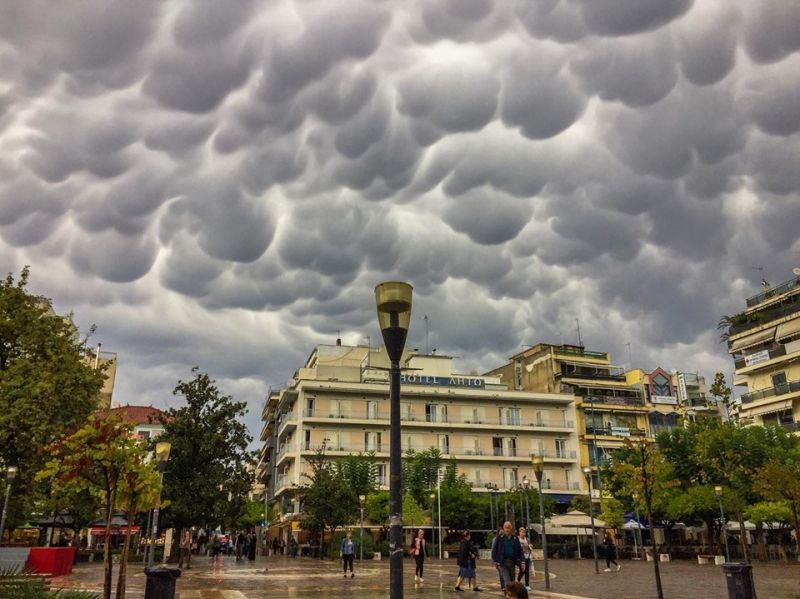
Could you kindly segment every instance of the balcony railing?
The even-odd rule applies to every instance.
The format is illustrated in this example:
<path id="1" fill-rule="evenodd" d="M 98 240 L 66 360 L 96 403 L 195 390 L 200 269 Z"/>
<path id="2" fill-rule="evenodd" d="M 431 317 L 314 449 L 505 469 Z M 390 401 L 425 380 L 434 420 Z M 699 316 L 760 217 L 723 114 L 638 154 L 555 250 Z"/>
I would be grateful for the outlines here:
<path id="1" fill-rule="evenodd" d="M 507 447 L 493 447 L 493 455 L 496 456 L 517 457 L 517 448 Z"/>
<path id="2" fill-rule="evenodd" d="M 800 287 L 800 276 L 782 283 L 763 292 L 755 295 L 747 299 L 746 302 L 747 307 L 751 307 L 759 304 L 766 300 L 783 294 Z"/>
<path id="3" fill-rule="evenodd" d="M 744 404 L 770 397 L 784 395 L 789 393 L 800 392 L 800 381 L 792 381 L 783 384 L 741 395 L 741 402 Z"/>
<path id="4" fill-rule="evenodd" d="M 574 450 L 565 450 L 561 451 L 553 450 L 534 450 L 531 455 L 534 456 L 540 456 L 545 458 L 564 459 L 577 459 L 577 452 Z"/>
<path id="5" fill-rule="evenodd" d="M 601 427 L 595 427 L 587 424 L 586 429 L 586 434 L 593 435 L 620 436 L 620 437 L 639 436 L 637 437 L 646 436 L 646 431 L 643 429 L 620 426 L 609 425 Z"/>
<path id="6" fill-rule="evenodd" d="M 735 360 L 735 369 L 739 369 L 765 362 L 774 358 L 786 355 L 786 350 L 785 345 L 779 344 L 780 345 L 775 345 L 769 348 L 765 348 L 760 351 L 767 351 L 768 357 L 752 364 L 747 364 L 747 358 Z M 759 352 L 751 352 L 750 356 L 755 353 L 761 353 Z"/>
<path id="7" fill-rule="evenodd" d="M 561 428 L 574 429 L 574 420 L 545 420 L 526 423 L 524 418 L 509 417 L 463 416 L 455 416 L 449 415 L 445 418 L 440 417 L 434 420 L 430 420 L 423 416 L 407 414 L 401 414 L 401 423 L 435 423 L 458 424 L 479 424 L 544 428 Z M 383 423 L 389 423 L 389 415 L 383 412 L 374 413 L 369 415 L 362 411 L 333 411 L 317 409 L 304 411 L 305 418 L 324 418 L 352 420 L 370 420 Z"/>
<path id="8" fill-rule="evenodd" d="M 519 489 L 522 484 L 521 479 L 517 480 L 513 479 L 509 480 L 478 480 L 468 479 L 467 482 L 473 489 L 484 489 L 501 493 L 508 490 Z M 554 490 L 575 491 L 580 490 L 580 486 L 578 482 L 551 481 L 547 480 L 542 482 L 542 490 Z M 536 489 L 538 484 L 534 478 L 530 483 L 530 489 Z"/>
<path id="9" fill-rule="evenodd" d="M 608 354 L 604 352 L 587 351 L 578 346 L 571 346 L 564 345 L 555 347 L 555 353 L 562 354 L 571 355 L 584 357 L 604 360 L 608 360 Z"/>
<path id="10" fill-rule="evenodd" d="M 731 336 L 744 332 L 780 318 L 800 312 L 800 301 L 796 301 L 783 306 L 766 308 L 750 314 L 737 316 L 745 321 L 741 322 L 736 322 L 729 327 L 728 334 Z"/>
<path id="11" fill-rule="evenodd" d="M 792 432 L 800 432 L 800 421 L 795 421 L 793 422 L 780 422 L 780 426 L 786 430 Z"/>
<path id="12" fill-rule="evenodd" d="M 561 372 L 556 374 L 556 378 L 575 378 L 591 380 L 598 380 L 625 381 L 626 379 L 625 374 L 621 372 L 603 371 L 598 371 L 591 369 L 582 369 L 578 370 L 563 368 Z"/>
<path id="13" fill-rule="evenodd" d="M 644 404 L 642 397 L 630 396 L 602 395 L 587 395 L 582 398 L 583 403 L 591 405 L 594 404 L 615 404 L 620 405 L 643 406 Z"/>

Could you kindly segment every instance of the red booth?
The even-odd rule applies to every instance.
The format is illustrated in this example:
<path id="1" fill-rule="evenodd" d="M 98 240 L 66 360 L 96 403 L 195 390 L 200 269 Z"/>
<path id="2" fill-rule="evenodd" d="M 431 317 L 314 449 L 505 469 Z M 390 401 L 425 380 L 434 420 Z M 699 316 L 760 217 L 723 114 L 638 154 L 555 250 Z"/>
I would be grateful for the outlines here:
<path id="1" fill-rule="evenodd" d="M 32 547 L 26 563 L 26 568 L 31 571 L 40 574 L 48 574 L 54 576 L 66 575 L 71 573 L 75 557 L 76 547 Z"/>

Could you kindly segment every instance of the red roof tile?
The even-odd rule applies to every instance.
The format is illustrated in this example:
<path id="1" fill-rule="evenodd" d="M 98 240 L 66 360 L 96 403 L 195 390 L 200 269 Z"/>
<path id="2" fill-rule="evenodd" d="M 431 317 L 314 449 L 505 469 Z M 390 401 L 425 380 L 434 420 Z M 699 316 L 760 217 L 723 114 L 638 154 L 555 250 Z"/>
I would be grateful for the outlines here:
<path id="1" fill-rule="evenodd" d="M 151 406 L 139 406 L 128 405 L 110 409 L 109 413 L 120 416 L 124 420 L 140 425 L 153 424 L 160 424 L 159 416 L 167 416 L 164 412 Z"/>

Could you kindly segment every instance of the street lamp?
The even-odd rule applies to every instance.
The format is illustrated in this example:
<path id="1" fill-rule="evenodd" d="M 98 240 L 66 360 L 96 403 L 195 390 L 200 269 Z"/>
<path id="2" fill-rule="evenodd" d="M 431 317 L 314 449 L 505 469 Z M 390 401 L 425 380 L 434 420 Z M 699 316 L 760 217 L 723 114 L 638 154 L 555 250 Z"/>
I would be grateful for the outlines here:
<path id="1" fill-rule="evenodd" d="M 434 502 L 436 497 L 435 493 L 429 493 L 429 497 L 431 501 L 431 520 L 432 538 L 432 542 L 435 546 L 436 542 L 436 529 L 434 526 L 434 515 L 435 507 Z M 441 537 L 441 531 L 439 531 L 440 535 Z"/>
<path id="2" fill-rule="evenodd" d="M 362 494 L 363 495 L 359 495 L 360 513 L 360 560 L 363 561 L 363 543 L 364 521 L 364 505 L 366 496 Z"/>
<path id="3" fill-rule="evenodd" d="M 400 410 L 400 360 L 402 356 L 410 322 L 413 286 L 403 282 L 385 282 L 375 286 L 375 293 L 378 321 L 391 365 L 390 372 L 390 486 L 389 492 L 390 532 L 389 544 L 390 550 L 390 599 L 403 599 L 403 552 L 402 529 L 402 500 L 401 491 L 402 469 Z"/>
<path id="4" fill-rule="evenodd" d="M 160 442 L 156 444 L 155 452 L 158 462 L 156 468 L 160 475 L 160 485 L 163 485 L 163 474 L 170 454 L 171 446 L 170 442 Z M 161 490 L 159 487 L 159 494 L 153 512 L 152 526 L 151 545 L 149 556 L 149 566 L 152 567 L 154 563 L 155 546 L 155 542 L 157 538 L 158 529 L 159 509 L 161 498 Z"/>
<path id="5" fill-rule="evenodd" d="M 539 503 L 542 542 L 544 565 L 545 588 L 549 590 L 550 586 L 546 530 L 544 512 L 542 488 L 542 481 L 544 469 L 544 460 L 543 456 L 532 456 L 532 464 L 533 470 L 538 483 Z"/>
<path id="6" fill-rule="evenodd" d="M 597 545 L 596 531 L 594 517 L 594 509 L 593 502 L 594 490 L 592 472 L 592 467 L 585 467 L 583 471 L 589 483 L 590 490 L 589 503 L 590 517 L 592 533 L 594 565 L 596 573 L 599 573 L 599 567 Z"/>
<path id="7" fill-rule="evenodd" d="M 530 520 L 529 497 L 530 481 L 527 475 L 523 475 L 522 483 L 525 493 L 525 526 L 528 531 L 528 535 L 530 538 Z"/>
<path id="8" fill-rule="evenodd" d="M 4 503 L 2 513 L 2 517 L 0 520 L 0 545 L 2 542 L 3 535 L 5 528 L 5 524 L 7 516 L 8 506 L 12 482 L 15 479 L 18 472 L 18 468 L 14 466 L 8 466 L 6 470 L 6 489 Z"/>
<path id="9" fill-rule="evenodd" d="M 722 500 L 723 488 L 720 486 L 715 486 L 714 489 L 716 496 L 718 499 L 721 518 L 721 529 L 725 547 L 726 557 L 726 562 L 730 564 L 730 556 L 726 530 L 727 526 L 727 522 L 725 517 Z"/>

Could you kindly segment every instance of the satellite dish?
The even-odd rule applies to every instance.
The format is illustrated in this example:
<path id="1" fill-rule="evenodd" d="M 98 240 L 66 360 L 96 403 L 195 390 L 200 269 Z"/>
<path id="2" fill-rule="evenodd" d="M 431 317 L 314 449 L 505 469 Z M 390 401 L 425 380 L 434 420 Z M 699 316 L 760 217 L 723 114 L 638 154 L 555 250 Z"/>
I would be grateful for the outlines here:
<path id="1" fill-rule="evenodd" d="M 800 268 L 794 268 L 793 270 L 793 274 L 797 275 L 795 276 L 800 276 Z"/>

